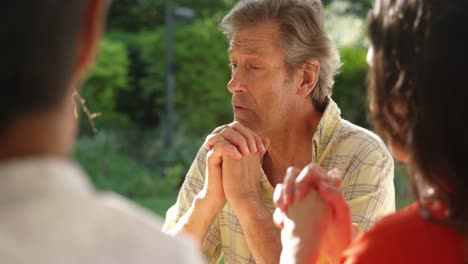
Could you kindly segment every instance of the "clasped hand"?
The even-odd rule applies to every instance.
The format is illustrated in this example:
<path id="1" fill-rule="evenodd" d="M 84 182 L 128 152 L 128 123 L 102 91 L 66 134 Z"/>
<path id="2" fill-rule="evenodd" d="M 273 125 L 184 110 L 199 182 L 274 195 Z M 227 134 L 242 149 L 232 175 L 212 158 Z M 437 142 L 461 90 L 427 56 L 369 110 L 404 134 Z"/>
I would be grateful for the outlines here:
<path id="1" fill-rule="evenodd" d="M 259 190 L 259 183 L 261 179 L 261 160 L 267 151 L 269 144 L 269 139 L 263 139 L 255 133 L 238 122 L 234 122 L 216 129 L 207 138 L 204 145 L 208 151 L 207 160 L 207 173 L 205 176 L 205 184 L 202 192 L 204 196 L 215 201 L 221 208 L 227 200 L 232 203 L 237 203 L 249 200 L 258 200 L 261 198 Z"/>
<path id="2" fill-rule="evenodd" d="M 277 208 L 274 215 L 274 221 L 282 231 L 283 254 L 281 259 L 295 259 L 299 263 L 314 263 L 320 254 L 327 256 L 332 263 L 337 263 L 344 249 L 350 244 L 352 235 L 352 226 L 350 210 L 340 189 L 341 185 L 341 178 L 337 170 L 333 170 L 327 173 L 317 164 L 311 163 L 302 170 L 292 167 L 288 169 L 284 182 L 278 185 L 275 190 L 274 201 Z"/>

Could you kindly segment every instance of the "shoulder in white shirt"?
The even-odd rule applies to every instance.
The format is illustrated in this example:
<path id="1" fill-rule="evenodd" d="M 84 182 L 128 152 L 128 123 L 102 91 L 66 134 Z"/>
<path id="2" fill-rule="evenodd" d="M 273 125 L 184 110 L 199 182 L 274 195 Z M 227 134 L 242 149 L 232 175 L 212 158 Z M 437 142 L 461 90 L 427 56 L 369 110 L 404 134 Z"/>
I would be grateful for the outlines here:
<path id="1" fill-rule="evenodd" d="M 119 195 L 108 193 L 99 193 L 94 190 L 79 167 L 69 162 L 43 158 L 0 163 L 0 263 L 22 264 L 27 263 L 43 264 L 68 263 L 100 263 L 104 264 L 137 263 L 204 263 L 200 253 L 194 242 L 186 238 L 174 238 L 161 233 L 162 222 L 149 212 L 134 205 Z"/>

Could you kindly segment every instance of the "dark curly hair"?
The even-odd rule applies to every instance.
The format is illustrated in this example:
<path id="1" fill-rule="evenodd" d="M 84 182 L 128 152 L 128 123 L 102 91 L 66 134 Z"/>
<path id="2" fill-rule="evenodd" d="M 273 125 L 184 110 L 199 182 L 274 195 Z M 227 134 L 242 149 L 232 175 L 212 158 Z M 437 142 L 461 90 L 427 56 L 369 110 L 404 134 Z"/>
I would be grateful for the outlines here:
<path id="1" fill-rule="evenodd" d="M 422 181 L 434 189 L 434 197 L 444 202 L 448 207 L 448 214 L 444 222 L 457 230 L 466 238 L 468 233 L 468 164 L 465 159 L 468 148 L 468 127 L 465 121 L 468 115 L 467 101 L 468 55 L 468 0 L 377 0 L 375 7 L 369 14 L 369 35 L 374 54 L 369 76 L 370 115 L 376 129 L 390 144 L 400 146 L 408 152 L 413 188 L 420 199 L 417 185 Z"/>

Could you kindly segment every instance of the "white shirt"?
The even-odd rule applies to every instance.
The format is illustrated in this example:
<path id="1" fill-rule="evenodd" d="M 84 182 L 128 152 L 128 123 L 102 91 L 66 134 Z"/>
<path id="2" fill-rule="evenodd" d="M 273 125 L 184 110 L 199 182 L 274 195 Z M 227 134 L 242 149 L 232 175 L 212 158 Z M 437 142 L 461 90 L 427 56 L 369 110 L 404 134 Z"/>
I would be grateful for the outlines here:
<path id="1" fill-rule="evenodd" d="M 105 264 L 134 263 L 205 263 L 193 241 L 182 238 L 173 238 L 161 233 L 162 223 L 152 215 L 144 210 L 133 205 L 125 199 L 115 194 L 96 192 L 89 183 L 86 176 L 78 167 L 68 161 L 52 159 L 31 159 L 0 163 L 0 263 L 11 264 L 33 263 L 38 264 L 74 264 L 101 263 Z"/>

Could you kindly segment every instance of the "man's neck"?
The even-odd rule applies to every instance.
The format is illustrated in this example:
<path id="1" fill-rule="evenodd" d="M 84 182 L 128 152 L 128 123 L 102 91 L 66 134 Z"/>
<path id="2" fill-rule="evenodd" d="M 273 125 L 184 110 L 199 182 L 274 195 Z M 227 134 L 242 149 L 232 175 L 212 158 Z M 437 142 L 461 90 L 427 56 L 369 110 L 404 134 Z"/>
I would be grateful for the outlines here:
<path id="1" fill-rule="evenodd" d="M 72 114 L 67 112 L 66 114 L 70 114 L 70 117 L 66 116 L 63 112 L 57 111 L 48 112 L 36 113 L 24 116 L 13 121 L 1 135 L 0 142 L 0 161 L 4 161 L 8 160 L 44 156 L 63 158 L 68 158 L 73 142 L 75 126 L 69 118 L 73 118 Z"/>
<path id="2" fill-rule="evenodd" d="M 303 111 L 304 114 L 297 117 L 287 124 L 286 123 L 282 130 L 266 137 L 270 138 L 270 145 L 268 151 L 263 160 L 263 168 L 270 182 L 273 186 L 283 181 L 285 173 L 288 167 L 293 166 L 298 168 L 302 168 L 312 161 L 312 146 L 313 136 L 319 124 L 322 114 L 316 111 L 312 106 L 312 111 Z"/>

